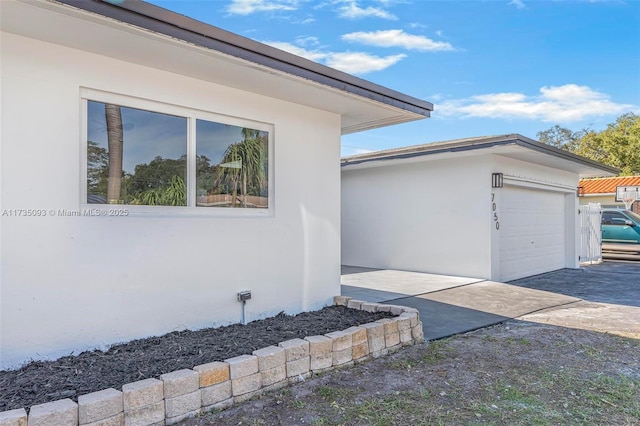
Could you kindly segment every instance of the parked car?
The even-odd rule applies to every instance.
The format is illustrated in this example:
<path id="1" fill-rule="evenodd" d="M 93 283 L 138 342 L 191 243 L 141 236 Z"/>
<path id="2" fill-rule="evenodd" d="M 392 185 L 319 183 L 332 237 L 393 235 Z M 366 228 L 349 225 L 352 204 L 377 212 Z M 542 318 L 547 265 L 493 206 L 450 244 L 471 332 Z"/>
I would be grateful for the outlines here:
<path id="1" fill-rule="evenodd" d="M 640 254 L 640 215 L 628 210 L 624 210 L 612 208 L 604 208 L 602 211 L 602 220 L 601 224 L 602 234 L 602 250 L 613 252 L 636 253 Z"/>

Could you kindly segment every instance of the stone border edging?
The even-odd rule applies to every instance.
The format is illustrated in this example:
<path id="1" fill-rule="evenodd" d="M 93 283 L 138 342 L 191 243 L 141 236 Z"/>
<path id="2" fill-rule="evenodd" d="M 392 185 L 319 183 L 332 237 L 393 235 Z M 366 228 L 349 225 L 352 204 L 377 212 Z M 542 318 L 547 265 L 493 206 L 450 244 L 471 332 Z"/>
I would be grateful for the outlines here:
<path id="1" fill-rule="evenodd" d="M 250 355 L 243 355 L 161 375 L 158 379 L 152 378 L 122 385 L 122 391 L 111 388 L 79 396 L 77 403 L 68 398 L 32 406 L 28 415 L 24 408 L 0 412 L 0 426 L 145 426 L 170 425 L 203 412 L 227 408 L 269 391 L 302 381 L 314 374 L 360 363 L 389 353 L 424 340 L 422 326 L 417 309 L 400 306 L 371 303 L 344 296 L 334 296 L 334 304 L 370 312 L 388 312 L 397 316 L 321 335 L 293 339 L 255 351 Z"/>

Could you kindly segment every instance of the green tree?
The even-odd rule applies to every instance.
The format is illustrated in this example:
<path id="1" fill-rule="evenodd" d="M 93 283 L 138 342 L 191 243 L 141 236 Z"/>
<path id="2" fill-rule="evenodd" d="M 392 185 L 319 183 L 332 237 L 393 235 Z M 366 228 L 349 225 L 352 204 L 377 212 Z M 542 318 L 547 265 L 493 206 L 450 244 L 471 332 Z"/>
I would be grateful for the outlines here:
<path id="1" fill-rule="evenodd" d="M 216 183 L 216 167 L 211 165 L 211 161 L 206 155 L 196 155 L 196 177 L 197 187 L 196 189 L 197 195 L 208 195 Z"/>
<path id="2" fill-rule="evenodd" d="M 173 175 L 168 186 L 150 189 L 139 194 L 137 199 L 135 201 L 145 205 L 186 206 L 186 185 L 184 180 L 181 176 Z"/>
<path id="3" fill-rule="evenodd" d="M 122 153 L 123 149 L 122 122 L 119 112 L 119 107 L 109 108 L 108 131 L 112 130 L 108 137 L 108 149 L 100 147 L 96 142 L 88 141 L 87 164 L 87 186 L 89 195 L 101 195 L 112 203 L 155 205 L 186 206 L 187 201 L 186 177 L 187 173 L 187 162 L 186 154 L 177 159 L 171 159 L 158 156 L 148 163 L 136 164 L 133 175 L 122 170 Z M 196 157 L 197 195 L 218 194 L 232 194 L 232 206 L 236 206 L 238 202 L 246 208 L 249 204 L 247 199 L 248 195 L 263 196 L 267 191 L 268 159 L 268 138 L 264 133 L 257 130 L 244 128 L 241 133 L 242 140 L 228 146 L 219 165 L 211 165 L 211 160 L 202 154 Z M 117 185 L 113 183 L 115 174 L 118 174 Z M 118 155 L 113 155 L 113 148 Z"/>
<path id="4" fill-rule="evenodd" d="M 155 157 L 149 164 L 139 164 L 135 166 L 134 174 L 126 177 L 126 190 L 130 198 L 132 203 L 150 205 L 163 205 L 182 206 L 186 205 L 186 154 L 178 159 L 167 159 L 160 156 Z"/>
<path id="5" fill-rule="evenodd" d="M 186 177 L 186 156 L 183 155 L 180 159 L 174 159 L 164 158 L 160 156 L 156 156 L 152 161 L 148 163 L 137 164 L 134 169 L 134 172 L 128 183 L 128 189 L 130 193 L 135 194 L 151 189 L 163 188 L 169 185 L 173 177 L 176 176 Z"/>
<path id="6" fill-rule="evenodd" d="M 600 132 L 589 132 L 580 140 L 579 146 L 572 152 L 604 163 L 621 169 L 621 175 L 631 175 L 640 174 L 640 116 L 631 113 L 627 113 L 617 118 L 616 122 L 608 125 L 606 129 Z"/>
<path id="7" fill-rule="evenodd" d="M 575 132 L 567 128 L 562 127 L 558 125 L 556 125 L 546 130 L 538 132 L 537 137 L 540 142 L 562 149 L 569 151 L 575 150 L 580 141 L 589 130 L 587 129 Z"/>
<path id="8" fill-rule="evenodd" d="M 246 128 L 242 130 L 243 141 L 229 145 L 218 168 L 218 187 L 226 188 L 232 196 L 232 206 L 235 206 L 235 201 L 239 192 L 242 196 L 241 205 L 247 207 L 247 195 L 260 195 L 266 191 L 267 185 L 267 138 L 258 131 Z"/>
<path id="9" fill-rule="evenodd" d="M 585 130 L 575 132 L 557 125 L 545 131 L 538 132 L 537 136 L 540 141 L 569 151 L 576 154 L 619 168 L 621 175 L 629 175 L 640 174 L 640 116 L 633 113 L 628 113 L 620 116 L 603 131 Z"/>
<path id="10" fill-rule="evenodd" d="M 107 150 L 101 147 L 95 141 L 88 141 L 87 148 L 87 194 L 99 195 L 107 198 L 107 187 L 109 168 L 109 156 Z"/>

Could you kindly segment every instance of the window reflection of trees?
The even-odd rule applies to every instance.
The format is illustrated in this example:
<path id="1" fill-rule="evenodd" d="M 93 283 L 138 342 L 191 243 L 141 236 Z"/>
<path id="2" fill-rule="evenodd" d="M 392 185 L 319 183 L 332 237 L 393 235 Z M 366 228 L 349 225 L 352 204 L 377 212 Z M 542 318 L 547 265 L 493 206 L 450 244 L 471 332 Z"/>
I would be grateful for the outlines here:
<path id="1" fill-rule="evenodd" d="M 133 173 L 128 173 L 123 167 L 126 145 L 124 130 L 132 130 L 137 123 L 129 123 L 123 127 L 121 106 L 106 103 L 104 107 L 104 118 L 89 117 L 90 121 L 104 124 L 104 128 L 98 131 L 103 134 L 106 129 L 107 148 L 95 141 L 87 140 L 87 202 L 94 203 L 186 206 L 186 154 L 177 159 L 171 159 L 157 156 L 148 163 L 142 163 L 135 165 Z M 167 115 L 130 108 L 128 110 L 162 120 Z M 145 140 L 141 142 L 136 140 L 135 144 L 145 143 L 152 147 L 156 140 Z M 186 151 L 186 128 L 184 136 Z"/>
<path id="2" fill-rule="evenodd" d="M 106 148 L 95 141 L 87 140 L 87 203 L 100 203 L 177 206 L 187 206 L 187 158 L 186 154 L 174 159 L 158 155 L 149 162 L 135 165 L 133 173 L 129 173 L 123 169 L 126 140 L 123 129 L 121 107 L 111 104 L 103 104 L 107 143 Z M 268 208 L 268 132 L 253 129 L 229 126 L 238 130 L 240 140 L 223 142 L 227 145 L 219 164 L 212 164 L 212 160 L 203 154 L 195 156 L 196 188 L 196 206 L 259 208 Z M 149 112 L 158 116 L 164 115 Z M 136 123 L 127 125 L 133 127 Z M 144 141 L 150 143 L 156 141 Z"/>
<path id="3" fill-rule="evenodd" d="M 260 208 L 267 207 L 268 199 L 267 195 L 268 191 L 268 133 L 257 130 L 246 128 L 241 128 L 241 141 L 229 144 L 222 157 L 220 164 L 212 165 L 207 157 L 203 155 L 197 157 L 197 206 L 247 207 Z"/>

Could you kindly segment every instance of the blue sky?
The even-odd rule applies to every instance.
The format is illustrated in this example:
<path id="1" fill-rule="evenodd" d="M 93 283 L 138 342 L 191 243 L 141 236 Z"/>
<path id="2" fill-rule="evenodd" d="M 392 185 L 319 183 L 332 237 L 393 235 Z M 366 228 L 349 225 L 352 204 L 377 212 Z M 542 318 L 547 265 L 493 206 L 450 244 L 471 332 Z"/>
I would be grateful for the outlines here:
<path id="1" fill-rule="evenodd" d="M 282 49 L 433 103 L 435 110 L 430 119 L 342 136 L 342 155 L 469 137 L 517 133 L 536 139 L 536 133 L 558 124 L 576 131 L 586 128 L 601 130 L 625 112 L 640 114 L 640 0 L 495 0 L 491 1 L 349 0 L 153 0 L 152 3 L 235 33 Z"/>

